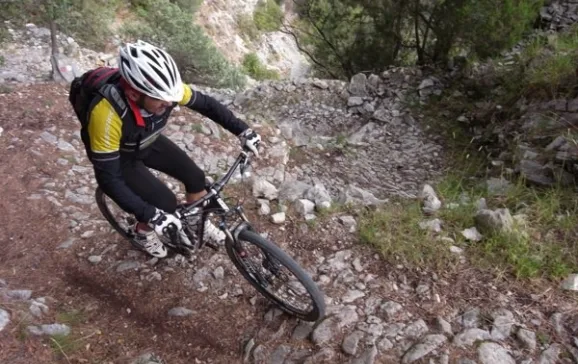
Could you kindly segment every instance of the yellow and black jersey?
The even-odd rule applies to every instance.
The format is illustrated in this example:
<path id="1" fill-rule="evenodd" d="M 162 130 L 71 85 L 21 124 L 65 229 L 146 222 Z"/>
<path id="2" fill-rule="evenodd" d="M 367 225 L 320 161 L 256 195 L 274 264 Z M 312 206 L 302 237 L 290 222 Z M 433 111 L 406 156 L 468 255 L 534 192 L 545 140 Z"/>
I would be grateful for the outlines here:
<path id="1" fill-rule="evenodd" d="M 236 117 L 230 110 L 213 98 L 200 92 L 193 91 L 190 86 L 183 84 L 184 90 L 184 96 L 180 102 L 176 102 L 161 115 L 148 115 L 141 113 L 144 125 L 137 125 L 135 118 L 124 115 L 119 115 L 109 100 L 104 96 L 99 100 L 94 100 L 95 104 L 89 112 L 89 120 L 88 125 L 82 134 L 88 156 L 94 166 L 96 180 L 105 193 L 109 196 L 126 211 L 134 214 L 139 221 L 148 221 L 155 214 L 155 208 L 144 201 L 129 189 L 124 182 L 121 170 L 121 164 L 139 157 L 139 152 L 145 152 L 154 142 L 166 127 L 171 111 L 178 105 L 185 106 L 211 119 L 233 134 L 238 135 L 247 129 L 248 125 Z M 122 102 L 128 102 L 119 85 L 115 85 L 115 97 L 120 97 Z M 126 108 L 125 113 L 132 112 L 131 108 Z"/>

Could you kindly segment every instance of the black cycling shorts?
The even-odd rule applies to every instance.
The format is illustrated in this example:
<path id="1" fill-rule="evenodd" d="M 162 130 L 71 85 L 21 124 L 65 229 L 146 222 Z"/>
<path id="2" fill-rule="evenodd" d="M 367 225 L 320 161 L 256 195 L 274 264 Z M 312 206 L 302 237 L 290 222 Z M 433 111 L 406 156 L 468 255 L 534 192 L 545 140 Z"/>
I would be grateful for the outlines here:
<path id="1" fill-rule="evenodd" d="M 164 211 L 172 213 L 176 210 L 177 202 L 175 194 L 160 180 L 155 177 L 148 168 L 162 172 L 178 180 L 184 184 L 187 193 L 197 193 L 203 191 L 205 187 L 205 174 L 185 152 L 164 135 L 160 135 L 151 145 L 144 149 L 139 151 L 137 159 L 132 155 L 121 155 L 121 167 L 124 180 L 129 188 L 147 202 Z"/>

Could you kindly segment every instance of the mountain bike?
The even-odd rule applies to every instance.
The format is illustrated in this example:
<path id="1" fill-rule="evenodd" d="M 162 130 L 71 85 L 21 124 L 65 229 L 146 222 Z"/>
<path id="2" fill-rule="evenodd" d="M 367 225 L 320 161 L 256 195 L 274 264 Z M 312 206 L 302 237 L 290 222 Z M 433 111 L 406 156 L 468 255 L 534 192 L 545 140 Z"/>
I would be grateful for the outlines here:
<path id="1" fill-rule="evenodd" d="M 289 314 L 305 321 L 316 321 L 325 316 L 325 307 L 324 296 L 312 279 L 300 266 L 296 261 L 276 245 L 255 231 L 245 213 L 241 202 L 237 202 L 234 207 L 229 207 L 221 192 L 239 168 L 242 177 L 251 161 L 251 152 L 242 150 L 226 174 L 214 183 L 206 183 L 207 194 L 201 199 L 190 204 L 183 203 L 178 205 L 175 215 L 181 219 L 186 236 L 194 246 L 190 248 L 182 243 L 176 228 L 170 229 L 165 243 L 170 249 L 185 256 L 190 256 L 206 245 L 215 250 L 219 250 L 219 246 L 203 239 L 204 224 L 207 219 L 218 220 L 218 226 L 227 236 L 224 244 L 227 254 L 239 272 L 263 296 Z M 118 208 L 122 216 L 115 216 L 113 207 L 117 205 L 98 187 L 95 194 L 97 205 L 106 219 L 117 232 L 132 243 L 136 248 L 142 250 L 141 246 L 135 241 L 134 227 L 136 220 Z M 192 225 L 189 221 L 197 221 Z"/>

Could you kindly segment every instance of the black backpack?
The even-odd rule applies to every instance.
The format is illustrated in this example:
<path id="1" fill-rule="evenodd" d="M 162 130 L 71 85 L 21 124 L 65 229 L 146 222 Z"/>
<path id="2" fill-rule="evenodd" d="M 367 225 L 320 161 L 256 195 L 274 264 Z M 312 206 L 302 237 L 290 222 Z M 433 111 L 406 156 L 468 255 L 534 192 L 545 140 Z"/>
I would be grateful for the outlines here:
<path id="1" fill-rule="evenodd" d="M 117 68 L 104 67 L 100 67 L 93 70 L 88 71 L 81 76 L 74 79 L 71 84 L 69 94 L 69 102 L 71 103 L 83 129 L 87 126 L 90 112 L 99 100 L 104 97 L 114 106 L 118 114 L 122 116 L 126 114 L 127 106 L 114 86 L 120 79 L 120 73 Z"/>

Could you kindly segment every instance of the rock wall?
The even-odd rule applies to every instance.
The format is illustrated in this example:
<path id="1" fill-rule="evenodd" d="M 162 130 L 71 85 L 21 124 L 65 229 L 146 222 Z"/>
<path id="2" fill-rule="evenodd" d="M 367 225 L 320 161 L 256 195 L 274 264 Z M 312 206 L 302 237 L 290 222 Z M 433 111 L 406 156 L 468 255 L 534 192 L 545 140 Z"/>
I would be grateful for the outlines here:
<path id="1" fill-rule="evenodd" d="M 220 51 L 231 61 L 238 64 L 242 63 L 244 55 L 254 51 L 263 63 L 272 69 L 276 70 L 285 78 L 293 79 L 306 76 L 310 68 L 310 64 L 307 58 L 300 53 L 292 37 L 279 31 L 262 33 L 256 41 L 251 42 L 246 40 L 238 26 L 237 21 L 238 17 L 243 15 L 252 16 L 258 3 L 256 0 L 212 0 L 203 2 L 196 17 L 196 22 L 204 28 L 213 40 Z M 286 17 L 291 17 L 290 9 L 287 9 Z M 281 6 L 284 11 L 285 6 Z"/>

